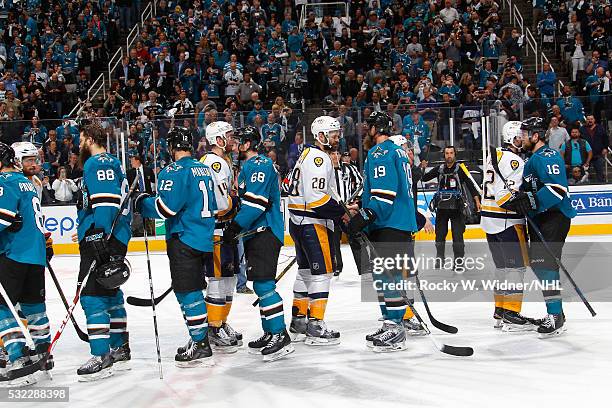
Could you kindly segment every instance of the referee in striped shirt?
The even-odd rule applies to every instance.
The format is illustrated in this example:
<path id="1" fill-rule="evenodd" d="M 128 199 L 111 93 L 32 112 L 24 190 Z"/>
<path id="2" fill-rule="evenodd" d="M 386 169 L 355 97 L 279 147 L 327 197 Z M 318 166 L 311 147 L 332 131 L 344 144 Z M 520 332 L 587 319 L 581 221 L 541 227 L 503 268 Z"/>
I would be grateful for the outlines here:
<path id="1" fill-rule="evenodd" d="M 348 203 L 360 198 L 363 185 L 363 177 L 356 166 L 350 163 L 350 156 L 348 152 L 342 153 L 335 151 L 331 153 L 331 157 L 335 173 L 335 180 L 339 196 L 343 202 Z M 343 264 L 340 245 L 342 233 L 345 226 L 343 222 L 335 219 L 334 234 L 335 263 L 336 269 L 333 275 L 338 277 L 343 268 Z"/>

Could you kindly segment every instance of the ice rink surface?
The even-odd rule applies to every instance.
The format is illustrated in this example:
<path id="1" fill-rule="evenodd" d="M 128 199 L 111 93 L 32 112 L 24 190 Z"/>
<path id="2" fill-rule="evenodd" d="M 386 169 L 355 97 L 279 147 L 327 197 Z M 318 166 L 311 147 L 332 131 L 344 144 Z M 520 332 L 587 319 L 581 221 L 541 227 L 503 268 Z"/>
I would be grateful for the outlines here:
<path id="1" fill-rule="evenodd" d="M 341 345 L 311 348 L 300 342 L 289 358 L 264 364 L 258 356 L 249 355 L 245 348 L 248 341 L 260 336 L 261 332 L 258 309 L 251 306 L 255 295 L 236 295 L 229 321 L 232 326 L 244 334 L 245 344 L 237 353 L 229 355 L 216 354 L 214 368 L 177 369 L 173 362 L 176 347 L 186 344 L 188 335 L 176 300 L 172 294 L 157 306 L 164 377 L 162 382 L 158 376 L 151 308 L 127 306 L 132 355 L 131 371 L 117 372 L 113 377 L 91 383 L 77 383 L 76 369 L 89 358 L 88 345 L 79 340 L 69 322 L 56 347 L 53 380 L 40 380 L 38 386 L 69 386 L 70 402 L 48 404 L 53 407 L 164 408 L 169 407 L 312 408 L 335 407 L 490 407 L 603 406 L 609 399 L 612 358 L 612 303 L 594 303 L 598 316 L 592 319 L 581 303 L 564 304 L 568 330 L 562 337 L 540 341 L 534 332 L 517 334 L 503 333 L 492 328 L 492 303 L 432 303 L 431 308 L 438 320 L 459 327 L 459 334 L 449 335 L 433 329 L 436 339 L 451 345 L 470 345 L 476 350 L 474 356 L 465 358 L 447 356 L 438 352 L 427 337 L 409 338 L 407 351 L 378 355 L 366 349 L 364 336 L 378 327 L 379 308 L 376 303 L 360 303 L 359 278 L 348 247 L 343 246 L 345 268 L 340 278 L 333 280 L 326 320 L 331 328 L 341 331 Z M 125 296 L 149 297 L 145 255 L 129 255 L 134 272 L 124 288 Z M 79 259 L 75 256 L 55 256 L 52 262 L 68 298 L 73 295 Z M 47 302 L 53 334 L 66 313 L 52 280 L 47 278 Z M 159 295 L 170 286 L 166 254 L 152 254 L 155 294 Z M 284 300 L 286 320 L 289 324 L 293 283 L 296 266 L 278 284 Z M 527 316 L 541 317 L 546 313 L 543 303 L 525 303 L 523 310 Z M 45 407 L 46 403 L 0 403 L 2 407 Z M 279 272 L 294 250 L 289 247 L 283 249 L 279 266 Z M 81 306 L 76 309 L 76 317 L 82 330 L 86 328 Z M 417 307 L 426 319 L 424 308 L 418 302 Z"/>

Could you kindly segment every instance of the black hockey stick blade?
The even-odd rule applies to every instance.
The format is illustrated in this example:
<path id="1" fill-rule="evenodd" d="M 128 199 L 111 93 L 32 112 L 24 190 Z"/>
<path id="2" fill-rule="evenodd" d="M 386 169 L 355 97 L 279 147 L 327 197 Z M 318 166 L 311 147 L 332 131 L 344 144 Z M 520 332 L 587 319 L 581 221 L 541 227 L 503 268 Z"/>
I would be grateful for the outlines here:
<path id="1" fill-rule="evenodd" d="M 464 357 L 472 356 L 474 353 L 474 351 L 472 347 L 460 346 L 453 346 L 444 344 L 440 347 L 440 351 L 446 354 L 457 356 Z"/>
<path id="2" fill-rule="evenodd" d="M 140 298 L 129 296 L 126 300 L 127 303 L 133 306 L 144 307 L 152 307 L 151 298 Z M 155 305 L 157 305 L 172 291 L 172 287 L 169 287 L 163 294 L 158 297 L 156 297 L 154 301 Z"/>
<path id="3" fill-rule="evenodd" d="M 436 319 L 432 314 L 430 310 L 429 305 L 421 288 L 419 280 L 417 275 L 416 279 L 417 285 L 421 299 L 425 308 L 431 323 L 435 327 L 439 330 L 447 333 L 454 334 L 458 333 L 458 328 L 441 322 Z"/>

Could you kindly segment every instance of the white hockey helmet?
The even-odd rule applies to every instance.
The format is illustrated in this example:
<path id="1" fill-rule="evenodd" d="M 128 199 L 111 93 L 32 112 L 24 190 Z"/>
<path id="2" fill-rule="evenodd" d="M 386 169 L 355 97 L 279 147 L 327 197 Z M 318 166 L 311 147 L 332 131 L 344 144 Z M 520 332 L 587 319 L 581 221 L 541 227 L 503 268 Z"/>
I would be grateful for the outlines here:
<path id="1" fill-rule="evenodd" d="M 232 125 L 224 121 L 217 121 L 211 123 L 207 126 L 205 131 L 206 135 L 206 139 L 208 143 L 212 146 L 217 146 L 223 148 L 227 145 L 227 134 L 234 131 Z M 219 136 L 225 143 L 221 146 L 217 143 L 217 139 Z"/>
<path id="2" fill-rule="evenodd" d="M 522 137 L 521 122 L 519 121 L 510 121 L 503 125 L 502 134 L 502 144 L 514 144 L 514 139 L 518 137 L 519 139 Z"/>
<path id="3" fill-rule="evenodd" d="M 408 142 L 406 138 L 402 135 L 392 135 L 394 136 L 390 136 L 389 138 L 392 142 L 398 146 L 403 147 L 403 145 L 407 143 Z"/>
<path id="4" fill-rule="evenodd" d="M 36 157 L 38 161 L 39 156 L 38 149 L 30 142 L 14 142 L 11 146 L 15 152 L 15 159 L 17 164 L 21 169 L 22 165 L 22 159 L 25 157 Z"/>
<path id="5" fill-rule="evenodd" d="M 341 126 L 338 120 L 330 116 L 318 116 L 312 123 L 311 127 L 311 131 L 315 139 L 320 143 L 325 146 L 331 147 L 329 140 L 329 134 L 334 131 L 341 132 Z M 323 138 L 320 138 L 320 134 L 323 134 Z"/>

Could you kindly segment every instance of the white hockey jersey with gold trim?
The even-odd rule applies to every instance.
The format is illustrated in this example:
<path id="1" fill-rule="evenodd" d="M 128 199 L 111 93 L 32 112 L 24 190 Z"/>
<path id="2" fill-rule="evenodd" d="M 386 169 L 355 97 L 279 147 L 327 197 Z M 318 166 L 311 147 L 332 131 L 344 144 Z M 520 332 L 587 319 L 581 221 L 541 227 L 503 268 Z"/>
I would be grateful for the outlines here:
<path id="1" fill-rule="evenodd" d="M 223 158 L 214 153 L 210 152 L 201 157 L 200 162 L 211 168 L 211 173 L 214 184 L 214 188 L 215 200 L 217 204 L 217 210 L 214 217 L 218 220 L 223 220 L 223 216 L 231 212 L 233 208 L 232 200 L 230 194 L 231 188 L 233 181 L 233 173 L 227 161 Z M 215 235 L 222 235 L 222 231 L 215 229 Z"/>
<path id="2" fill-rule="evenodd" d="M 341 217 L 344 213 L 343 209 L 333 197 L 331 191 L 337 191 L 334 170 L 330 157 L 327 153 L 316 147 L 309 147 L 303 151 L 292 172 L 286 189 L 289 195 L 288 207 L 291 221 L 296 225 L 313 224 L 325 225 L 329 229 L 333 231 L 334 227 L 333 219 Z"/>
<path id="3" fill-rule="evenodd" d="M 508 190 L 502 179 L 494 169 L 490 157 L 487 162 L 485 174 L 485 179 L 481 215 L 481 226 L 486 233 L 491 234 L 496 234 L 514 225 L 526 223 L 524 217 L 512 211 L 500 208 L 511 196 L 511 191 Z M 496 151 L 499 170 L 506 180 L 508 187 L 513 190 L 518 190 L 522 183 L 524 161 L 517 155 L 507 149 L 497 148 Z"/>

